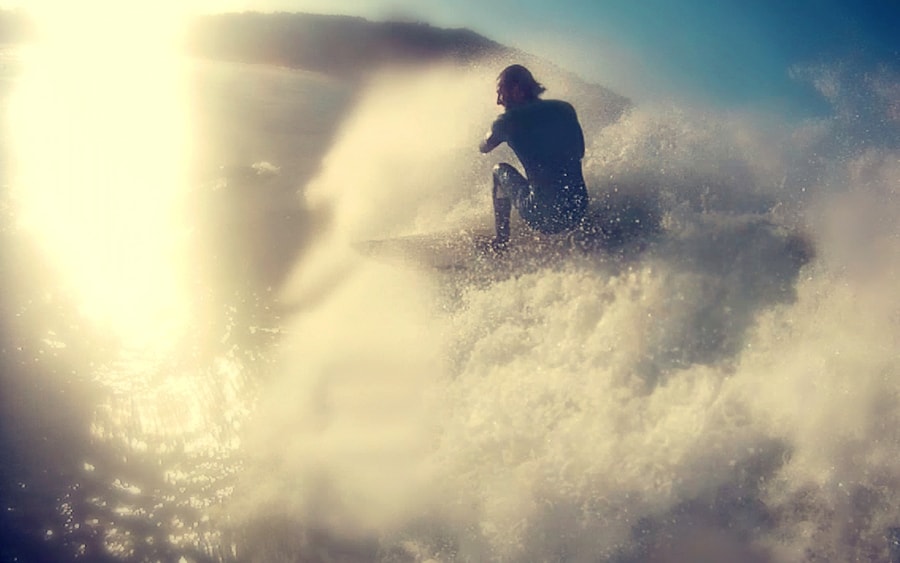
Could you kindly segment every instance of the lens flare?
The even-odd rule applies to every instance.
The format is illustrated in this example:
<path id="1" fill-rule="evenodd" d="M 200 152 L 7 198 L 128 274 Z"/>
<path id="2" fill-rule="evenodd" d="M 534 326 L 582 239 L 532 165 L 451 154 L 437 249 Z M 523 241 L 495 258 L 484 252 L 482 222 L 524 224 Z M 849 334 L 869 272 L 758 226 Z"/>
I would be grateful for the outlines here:
<path id="1" fill-rule="evenodd" d="M 180 23 L 173 8 L 166 6 L 139 11 L 119 7 L 113 2 L 96 1 L 73 5 L 42 2 L 32 9 L 42 39 L 25 54 L 25 74 L 12 102 L 13 133 L 15 137 L 17 174 L 14 191 L 23 224 L 34 233 L 58 274 L 62 290 L 72 296 L 86 317 L 134 345 L 176 334 L 185 321 L 185 299 L 179 283 L 179 194 L 183 192 L 187 142 L 183 71 L 172 49 Z"/>

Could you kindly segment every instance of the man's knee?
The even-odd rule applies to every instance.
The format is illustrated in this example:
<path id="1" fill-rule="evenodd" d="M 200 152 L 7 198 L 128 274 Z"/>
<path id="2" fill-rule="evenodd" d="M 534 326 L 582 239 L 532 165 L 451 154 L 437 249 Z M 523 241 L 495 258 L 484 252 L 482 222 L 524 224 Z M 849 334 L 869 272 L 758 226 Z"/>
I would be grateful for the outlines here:
<path id="1" fill-rule="evenodd" d="M 507 163 L 501 162 L 494 166 L 493 170 L 494 188 L 494 198 L 515 198 L 517 193 L 528 183 L 515 167 Z"/>
<path id="2" fill-rule="evenodd" d="M 506 163 L 498 163 L 493 168 L 493 185 L 494 189 L 493 194 L 493 199 L 507 199 L 511 197 L 510 174 L 510 170 L 514 170 L 512 166 Z"/>
<path id="3" fill-rule="evenodd" d="M 498 174 L 503 173 L 507 174 L 511 171 L 517 170 L 510 164 L 505 162 L 501 162 L 496 164 L 493 168 L 494 174 Z"/>

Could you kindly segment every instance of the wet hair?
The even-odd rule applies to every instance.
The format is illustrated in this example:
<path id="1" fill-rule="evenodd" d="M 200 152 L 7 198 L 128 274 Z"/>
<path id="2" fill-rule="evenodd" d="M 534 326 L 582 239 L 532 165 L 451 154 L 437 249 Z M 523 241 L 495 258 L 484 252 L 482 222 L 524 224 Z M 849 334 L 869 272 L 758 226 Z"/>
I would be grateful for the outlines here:
<path id="1" fill-rule="evenodd" d="M 514 64 L 505 68 L 500 74 L 497 79 L 498 85 L 504 87 L 509 86 L 518 85 L 524 93 L 527 99 L 531 100 L 536 98 L 545 91 L 544 86 L 537 82 L 530 71 L 524 66 L 518 64 Z"/>

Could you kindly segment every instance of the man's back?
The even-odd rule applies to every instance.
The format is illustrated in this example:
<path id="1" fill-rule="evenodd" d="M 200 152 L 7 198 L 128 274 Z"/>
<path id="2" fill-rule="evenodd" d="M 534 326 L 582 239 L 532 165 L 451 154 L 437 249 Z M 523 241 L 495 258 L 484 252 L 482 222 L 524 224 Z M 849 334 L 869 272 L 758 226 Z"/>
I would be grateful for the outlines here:
<path id="1" fill-rule="evenodd" d="M 584 143 L 583 134 L 575 112 L 571 105 L 564 101 L 539 99 L 523 105 L 509 108 L 497 118 L 493 128 L 494 134 L 509 144 L 522 164 L 529 181 L 539 190 L 542 186 L 551 189 L 567 183 L 583 183 L 581 176 L 581 160 L 584 154 Z"/>

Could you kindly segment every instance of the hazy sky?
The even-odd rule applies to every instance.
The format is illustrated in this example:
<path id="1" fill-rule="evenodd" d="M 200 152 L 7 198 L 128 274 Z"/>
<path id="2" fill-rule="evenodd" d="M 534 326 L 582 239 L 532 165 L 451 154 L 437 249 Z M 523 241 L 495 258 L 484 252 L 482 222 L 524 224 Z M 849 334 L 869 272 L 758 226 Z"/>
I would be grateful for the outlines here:
<path id="1" fill-rule="evenodd" d="M 799 86 L 788 77 L 791 65 L 862 56 L 900 60 L 900 0 L 415 0 L 255 0 L 197 0 L 201 9 L 246 9 L 355 14 L 371 18 L 406 17 L 444 26 L 466 26 L 498 41 L 547 58 L 594 81 L 617 87 L 638 98 L 677 95 L 738 103 L 761 99 L 796 96 Z"/>
<path id="2" fill-rule="evenodd" d="M 374 19 L 399 18 L 421 20 L 440 26 L 468 27 L 496 41 L 542 56 L 595 82 L 605 84 L 636 98 L 684 97 L 737 104 L 798 96 L 800 87 L 788 77 L 791 65 L 821 62 L 849 56 L 900 60 L 900 41 L 896 29 L 900 28 L 900 2 L 896 0 L 413 0 L 169 0 L 180 10 L 208 12 L 253 10 L 352 14 Z M 103 10 L 115 6 L 121 11 L 122 2 L 115 0 L 0 0 L 0 5 L 17 6 L 42 5 L 45 11 L 58 4 Z M 166 0 L 148 0 L 148 9 L 158 9 Z"/>

